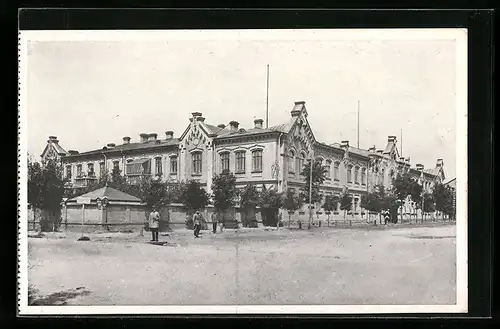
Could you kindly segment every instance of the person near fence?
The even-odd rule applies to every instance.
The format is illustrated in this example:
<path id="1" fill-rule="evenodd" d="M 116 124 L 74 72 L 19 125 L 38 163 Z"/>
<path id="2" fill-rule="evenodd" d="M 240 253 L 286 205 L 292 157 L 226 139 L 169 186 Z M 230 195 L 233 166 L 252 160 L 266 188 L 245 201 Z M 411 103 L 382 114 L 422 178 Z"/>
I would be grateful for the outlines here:
<path id="1" fill-rule="evenodd" d="M 194 215 L 193 215 L 194 233 L 195 238 L 199 238 L 199 233 L 201 229 L 201 215 L 199 211 L 196 211 Z"/>
<path id="2" fill-rule="evenodd" d="M 152 242 L 158 242 L 159 226 L 160 215 L 159 214 L 156 208 L 153 208 L 153 211 L 150 213 L 149 218 L 149 222 L 148 224 L 152 234 Z"/>
<path id="3" fill-rule="evenodd" d="M 211 216 L 211 220 L 213 229 L 213 233 L 215 234 L 217 230 L 217 214 L 216 212 L 212 212 Z"/>

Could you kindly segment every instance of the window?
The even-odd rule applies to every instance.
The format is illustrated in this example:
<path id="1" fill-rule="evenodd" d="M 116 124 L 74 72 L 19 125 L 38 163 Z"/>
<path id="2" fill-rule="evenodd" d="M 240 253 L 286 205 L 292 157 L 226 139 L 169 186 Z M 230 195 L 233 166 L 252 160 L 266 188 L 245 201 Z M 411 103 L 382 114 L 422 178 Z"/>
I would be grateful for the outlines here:
<path id="1" fill-rule="evenodd" d="M 229 171 L 230 158 L 230 154 L 227 152 L 225 152 L 220 154 L 221 166 L 221 172 L 224 171 Z"/>
<path id="2" fill-rule="evenodd" d="M 254 150 L 252 153 L 252 171 L 255 172 L 262 172 L 262 150 Z"/>
<path id="3" fill-rule="evenodd" d="M 359 167 L 355 167 L 354 176 L 354 180 L 355 184 L 359 184 Z"/>
<path id="4" fill-rule="evenodd" d="M 334 165 L 334 179 L 335 181 L 339 181 L 339 167 L 340 163 L 339 162 L 335 162 Z"/>
<path id="5" fill-rule="evenodd" d="M 201 174 L 202 170 L 202 153 L 200 152 L 196 152 L 192 154 L 192 174 Z"/>
<path id="6" fill-rule="evenodd" d="M 157 157 L 156 159 L 155 157 L 155 171 L 156 175 L 162 175 L 162 159 L 161 157 Z"/>
<path id="7" fill-rule="evenodd" d="M 117 170 L 119 170 L 119 161 L 113 161 L 113 168 Z"/>
<path id="8" fill-rule="evenodd" d="M 67 165 L 66 168 L 66 177 L 67 179 L 71 179 L 71 165 Z"/>
<path id="9" fill-rule="evenodd" d="M 331 178 L 331 160 L 327 160 L 326 163 L 325 167 L 326 173 L 326 179 L 330 180 Z"/>
<path id="10" fill-rule="evenodd" d="M 385 173 L 385 169 L 381 169 L 380 176 L 380 184 L 383 185 L 384 185 Z"/>
<path id="11" fill-rule="evenodd" d="M 298 159 L 298 165 L 297 165 L 299 173 L 300 172 L 302 172 L 304 166 L 305 154 L 303 153 L 301 153 L 299 158 Z"/>
<path id="12" fill-rule="evenodd" d="M 88 176 L 93 177 L 95 176 L 94 168 L 94 164 L 92 163 L 90 163 L 86 166 L 88 166 Z"/>
<path id="13" fill-rule="evenodd" d="M 239 173 L 244 173 L 245 171 L 245 152 L 243 151 L 240 151 L 236 152 L 236 172 Z"/>
<path id="14" fill-rule="evenodd" d="M 289 156 L 288 169 L 289 173 L 295 173 L 295 168 L 294 164 L 295 158 L 295 153 L 292 151 L 289 152 Z"/>
<path id="15" fill-rule="evenodd" d="M 356 212 L 358 210 L 359 198 L 355 197 L 357 198 L 354 198 L 354 202 L 353 207 L 354 205 L 353 210 Z"/>
<path id="16" fill-rule="evenodd" d="M 77 166 L 77 177 L 81 177 L 82 175 L 82 166 L 83 165 L 79 164 Z"/>
<path id="17" fill-rule="evenodd" d="M 362 168 L 361 173 L 361 183 L 362 185 L 366 185 L 366 168 Z"/>
<path id="18" fill-rule="evenodd" d="M 352 183 L 352 165 L 349 165 L 347 168 L 347 181 L 348 183 Z"/>
<path id="19" fill-rule="evenodd" d="M 100 169 L 99 167 L 100 173 L 101 175 L 105 174 L 105 162 L 100 162 Z"/>
<path id="20" fill-rule="evenodd" d="M 170 173 L 172 174 L 176 174 L 177 172 L 177 158 L 176 156 L 172 156 L 171 158 L 170 156 Z"/>

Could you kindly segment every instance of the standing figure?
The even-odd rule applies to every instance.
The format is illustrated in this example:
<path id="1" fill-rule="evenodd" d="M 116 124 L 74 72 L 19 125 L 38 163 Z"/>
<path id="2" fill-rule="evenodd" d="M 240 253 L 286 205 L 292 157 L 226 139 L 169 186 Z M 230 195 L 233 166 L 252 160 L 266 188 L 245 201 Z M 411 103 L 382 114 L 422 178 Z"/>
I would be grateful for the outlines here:
<path id="1" fill-rule="evenodd" d="M 217 214 L 216 212 L 212 212 L 211 217 L 212 225 L 213 229 L 213 233 L 215 234 L 217 230 Z"/>
<path id="2" fill-rule="evenodd" d="M 156 208 L 153 208 L 153 211 L 150 213 L 149 218 L 149 227 L 152 233 L 152 242 L 157 242 L 158 240 L 159 222 L 160 216 Z"/>
<path id="3" fill-rule="evenodd" d="M 196 211 L 194 215 L 193 216 L 194 230 L 194 234 L 195 238 L 199 238 L 199 234 L 201 227 L 201 215 L 199 211 Z"/>

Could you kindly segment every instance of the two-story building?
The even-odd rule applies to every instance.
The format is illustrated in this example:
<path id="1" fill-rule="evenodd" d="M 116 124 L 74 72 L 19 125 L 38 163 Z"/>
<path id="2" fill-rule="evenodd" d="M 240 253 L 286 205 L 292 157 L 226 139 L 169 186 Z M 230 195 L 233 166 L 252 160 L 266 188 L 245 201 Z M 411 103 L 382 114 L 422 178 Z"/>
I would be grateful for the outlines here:
<path id="1" fill-rule="evenodd" d="M 400 157 L 395 136 L 389 136 L 385 149 L 377 150 L 375 146 L 366 150 L 353 147 L 346 141 L 330 144 L 317 141 L 307 119 L 308 115 L 304 101 L 295 102 L 288 121 L 282 124 L 267 128 L 263 127 L 263 119 L 255 119 L 252 128 L 241 128 L 237 121 L 230 121 L 228 125 L 222 124 L 214 125 L 207 123 L 201 112 L 194 112 L 189 119 L 189 123 L 179 137 L 174 137 L 174 131 L 166 131 L 164 137 L 159 137 L 157 133 L 140 133 L 138 142 L 131 142 L 131 137 L 124 137 L 120 144 L 110 143 L 100 149 L 80 153 L 74 150 L 61 154 L 65 150 L 59 145 L 56 137 L 50 137 L 44 154 L 57 153 L 64 168 L 64 174 L 70 181 L 69 188 L 85 187 L 91 180 L 97 180 L 102 173 L 109 172 L 114 168 L 119 168 L 131 183 L 136 182 L 142 175 L 161 176 L 164 181 L 175 181 L 197 180 L 210 192 L 213 176 L 226 169 L 234 173 L 240 188 L 249 183 L 259 186 L 273 187 L 280 191 L 291 189 L 298 191 L 303 184 L 304 179 L 299 175 L 303 167 L 311 158 L 321 162 L 327 167 L 327 179 L 321 187 L 323 194 L 340 195 L 343 191 L 352 194 L 354 213 L 358 210 L 361 195 L 368 193 L 378 183 L 390 188 L 391 178 L 399 172 L 408 171 L 417 177 L 426 190 L 430 190 L 434 183 L 445 179 L 442 159 L 438 159 L 435 168 L 425 170 L 422 164 L 411 167 L 409 158 Z"/>

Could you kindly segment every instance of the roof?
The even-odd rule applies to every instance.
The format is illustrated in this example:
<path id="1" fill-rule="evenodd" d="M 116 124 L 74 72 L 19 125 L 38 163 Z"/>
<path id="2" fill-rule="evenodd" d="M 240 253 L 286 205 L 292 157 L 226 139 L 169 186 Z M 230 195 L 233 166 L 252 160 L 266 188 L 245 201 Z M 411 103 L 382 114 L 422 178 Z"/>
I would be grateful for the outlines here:
<path id="1" fill-rule="evenodd" d="M 434 176 L 438 176 L 440 171 L 440 169 L 438 168 L 433 168 L 431 169 L 424 169 L 424 173 L 426 173 Z"/>
<path id="2" fill-rule="evenodd" d="M 152 141 L 141 143 L 133 143 L 117 145 L 115 147 L 106 149 L 107 150 L 101 149 L 93 150 L 76 154 L 77 155 L 69 155 L 65 157 L 76 157 L 84 155 L 89 155 L 107 153 L 118 151 L 127 151 L 145 149 L 152 149 L 159 148 L 167 146 L 175 146 L 179 144 L 178 138 L 173 138 L 168 140 L 160 140 Z"/>
<path id="3" fill-rule="evenodd" d="M 58 154 L 67 154 L 67 151 L 57 143 L 54 143 L 52 144 L 56 150 Z"/>
<path id="4" fill-rule="evenodd" d="M 117 201 L 136 202 L 140 202 L 142 201 L 138 198 L 123 192 L 108 186 L 103 187 L 80 196 L 72 198 L 68 201 L 72 202 L 76 202 L 77 199 L 82 198 L 90 198 L 92 202 L 98 198 L 102 198 L 106 197 L 110 201 Z"/>

